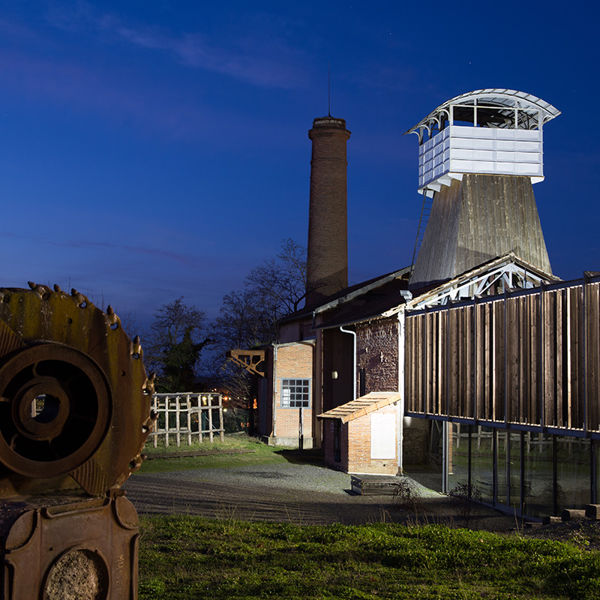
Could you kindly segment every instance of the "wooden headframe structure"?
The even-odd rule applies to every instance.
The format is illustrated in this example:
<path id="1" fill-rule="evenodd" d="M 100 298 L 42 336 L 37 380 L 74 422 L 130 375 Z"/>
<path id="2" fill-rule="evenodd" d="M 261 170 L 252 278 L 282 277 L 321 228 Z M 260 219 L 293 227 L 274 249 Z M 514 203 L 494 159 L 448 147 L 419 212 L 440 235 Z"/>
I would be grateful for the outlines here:
<path id="1" fill-rule="evenodd" d="M 226 353 L 226 358 L 230 360 L 247 371 L 261 377 L 265 377 L 265 350 L 232 349 Z"/>
<path id="2" fill-rule="evenodd" d="M 574 282 L 553 283 L 535 289 L 519 290 L 502 295 L 462 301 L 449 306 L 405 312 L 405 414 L 482 425 L 600 438 L 600 275 Z"/>

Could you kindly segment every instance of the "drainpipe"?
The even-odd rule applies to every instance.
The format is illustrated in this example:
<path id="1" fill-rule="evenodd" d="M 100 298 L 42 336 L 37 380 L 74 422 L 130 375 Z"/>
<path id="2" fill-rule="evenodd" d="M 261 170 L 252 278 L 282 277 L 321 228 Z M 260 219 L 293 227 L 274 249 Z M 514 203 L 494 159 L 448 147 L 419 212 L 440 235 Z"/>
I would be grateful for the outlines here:
<path id="1" fill-rule="evenodd" d="M 403 307 L 398 313 L 397 317 L 398 321 L 398 391 L 400 395 L 400 401 L 396 404 L 397 410 L 397 447 L 398 475 L 403 474 L 403 430 L 404 406 L 405 400 L 404 396 L 405 392 L 404 381 L 405 371 L 405 311 Z"/>
<path id="2" fill-rule="evenodd" d="M 343 333 L 347 333 L 353 336 L 353 400 L 357 399 L 356 388 L 356 341 L 357 339 L 355 331 L 347 330 L 340 326 L 339 330 Z"/>
<path id="3" fill-rule="evenodd" d="M 274 444 L 276 443 L 276 403 L 277 379 L 277 351 L 278 347 L 275 343 L 273 346 L 273 371 L 272 394 L 272 433 Z"/>

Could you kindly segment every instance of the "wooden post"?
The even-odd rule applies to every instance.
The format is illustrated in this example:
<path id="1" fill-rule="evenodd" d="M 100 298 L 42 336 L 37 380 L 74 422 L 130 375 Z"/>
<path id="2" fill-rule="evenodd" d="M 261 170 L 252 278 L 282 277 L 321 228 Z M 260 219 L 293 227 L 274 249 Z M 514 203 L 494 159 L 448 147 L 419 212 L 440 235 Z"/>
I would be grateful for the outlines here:
<path id="1" fill-rule="evenodd" d="M 152 435 L 153 435 L 153 447 L 156 448 L 158 443 L 158 433 L 159 423 L 158 418 L 155 424 L 155 428 Z M 158 399 L 156 395 L 154 395 L 152 399 L 153 409 L 154 410 L 157 415 L 158 413 Z"/>
<path id="2" fill-rule="evenodd" d="M 178 395 L 176 395 L 174 401 L 175 399 L 175 419 L 176 437 L 176 441 L 177 447 L 181 447 L 181 436 L 180 432 L 181 428 L 181 413 L 180 409 L 181 397 Z"/>
<path id="3" fill-rule="evenodd" d="M 223 411 L 222 396 L 223 395 L 219 394 L 219 412 L 220 434 L 220 441 L 224 443 L 224 430 Z"/>
<path id="4" fill-rule="evenodd" d="M 212 398 L 213 400 L 212 394 L 209 394 L 208 399 L 208 408 L 209 430 L 209 437 L 211 444 L 213 441 L 213 425 L 212 404 Z"/>

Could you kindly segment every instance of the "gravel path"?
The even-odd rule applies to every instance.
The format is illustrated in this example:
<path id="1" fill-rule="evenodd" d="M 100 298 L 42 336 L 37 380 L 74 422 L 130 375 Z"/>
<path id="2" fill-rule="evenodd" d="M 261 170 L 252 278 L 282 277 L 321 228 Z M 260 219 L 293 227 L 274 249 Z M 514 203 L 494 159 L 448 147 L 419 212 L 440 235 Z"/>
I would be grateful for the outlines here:
<path id="1" fill-rule="evenodd" d="M 465 519 L 464 504 L 458 500 L 428 490 L 413 482 L 419 498 L 412 509 L 402 509 L 392 496 L 363 496 L 350 493 L 350 475 L 319 466 L 289 463 L 285 464 L 255 465 L 223 469 L 204 469 L 135 475 L 124 485 L 128 495 L 140 513 L 168 514 L 175 513 L 200 515 L 212 518 L 285 522 L 308 524 L 396 522 L 414 521 L 417 516 L 420 521 L 451 523 L 458 526 L 467 526 L 502 531 L 514 528 L 514 520 L 484 507 L 473 506 L 469 520 Z"/>

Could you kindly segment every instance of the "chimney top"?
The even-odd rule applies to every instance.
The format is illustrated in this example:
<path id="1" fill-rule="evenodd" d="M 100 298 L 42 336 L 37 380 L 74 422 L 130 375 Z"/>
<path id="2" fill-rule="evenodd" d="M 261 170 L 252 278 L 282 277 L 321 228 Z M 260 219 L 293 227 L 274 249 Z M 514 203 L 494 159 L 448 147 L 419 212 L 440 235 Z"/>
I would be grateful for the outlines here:
<path id="1" fill-rule="evenodd" d="M 323 117 L 315 118 L 313 122 L 313 128 L 335 128 L 345 130 L 346 128 L 346 123 L 344 119 L 340 119 L 329 116 L 325 116 Z"/>

